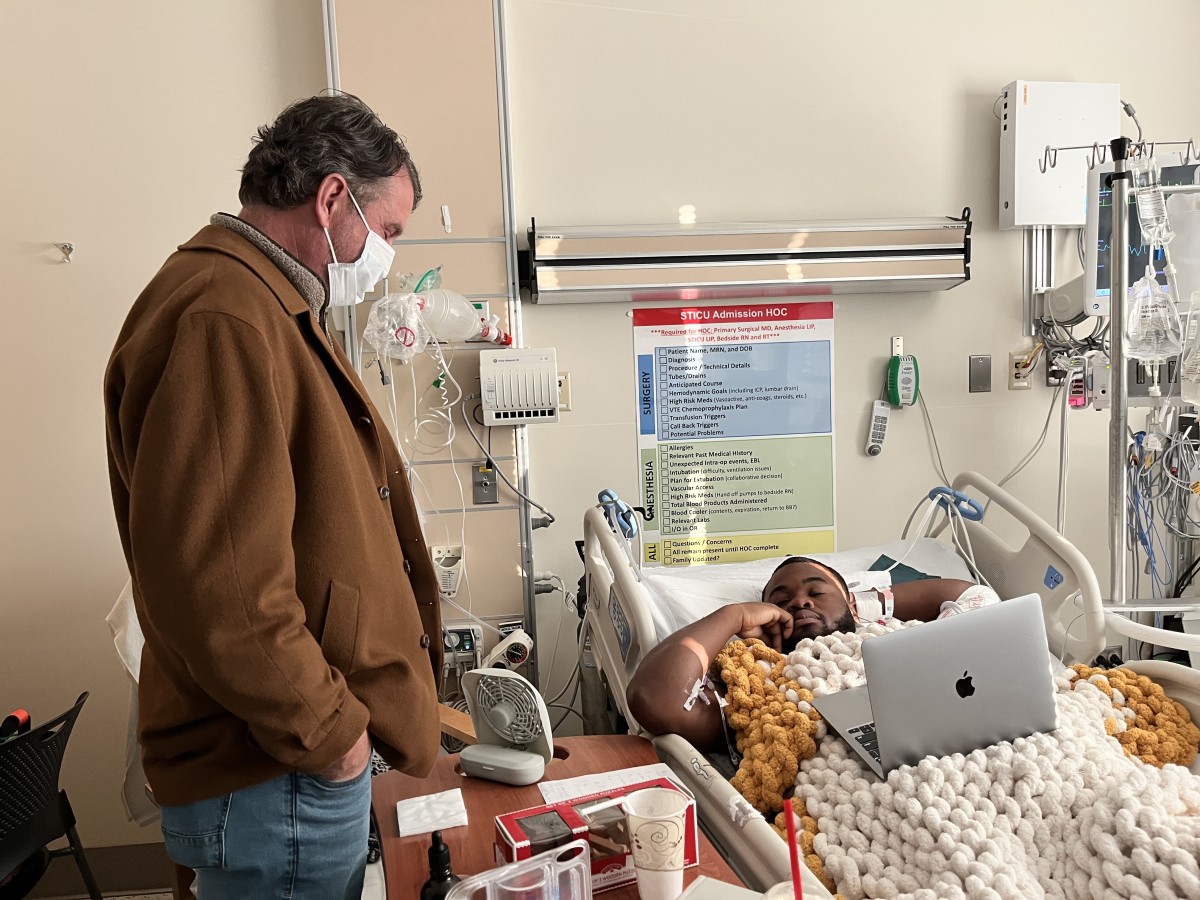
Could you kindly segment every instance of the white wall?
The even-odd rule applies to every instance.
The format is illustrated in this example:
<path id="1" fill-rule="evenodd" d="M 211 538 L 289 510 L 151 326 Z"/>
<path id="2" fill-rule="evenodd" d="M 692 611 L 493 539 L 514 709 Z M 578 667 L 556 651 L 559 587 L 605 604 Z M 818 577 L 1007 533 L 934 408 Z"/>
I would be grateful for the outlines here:
<path id="1" fill-rule="evenodd" d="M 895 537 L 921 493 L 937 482 L 918 410 L 896 413 L 884 454 L 872 460 L 864 456 L 867 408 L 878 393 L 891 335 L 900 335 L 921 363 L 922 383 L 948 471 L 971 469 L 999 478 L 1024 455 L 1042 429 L 1051 393 L 1042 383 L 1021 394 L 1006 390 L 1007 353 L 1030 345 L 1021 335 L 1021 236 L 996 228 L 999 125 L 991 110 L 1001 88 L 1014 79 L 1119 82 L 1152 140 L 1200 135 L 1200 108 L 1191 98 L 1200 68 L 1191 47 L 1200 24 L 1200 3 L 1170 0 L 1132 10 L 1114 0 L 1089 3 L 860 2 L 847 4 L 766 0 L 732 4 L 710 0 L 649 0 L 636 4 L 580 0 L 507 0 L 516 220 L 558 225 L 675 222 L 680 205 L 695 204 L 700 221 L 953 215 L 970 205 L 974 217 L 972 281 L 947 293 L 846 297 L 835 301 L 838 545 L 862 545 Z M 636 498 L 632 337 L 625 305 L 525 307 L 526 342 L 557 345 L 560 368 L 572 371 L 574 411 L 532 435 L 533 489 L 563 523 L 536 535 L 538 569 L 554 568 L 572 582 L 582 570 L 571 542 L 580 535 L 579 517 L 603 486 Z M 1072 417 L 1067 533 L 1107 581 L 1107 417 L 1089 412 Z M 1009 487 L 1049 521 L 1056 520 L 1057 418 L 1045 450 Z M 1154 64 L 1113 54 L 1118 34 L 1128 35 L 1153 28 Z M 993 392 L 967 393 L 968 355 L 992 354 Z M 1064 277 L 1080 270 L 1071 252 L 1060 259 Z"/>
<path id="2" fill-rule="evenodd" d="M 85 846 L 104 846 L 158 840 L 158 831 L 127 825 L 118 795 L 124 764 L 127 687 L 104 619 L 127 575 L 114 523 L 107 476 L 101 385 L 104 367 L 121 322 L 139 292 L 173 248 L 196 232 L 216 210 L 237 212 L 237 183 L 254 131 L 290 101 L 322 90 L 325 80 L 320 4 L 312 0 L 208 0 L 204 3 L 26 3 L 0 2 L 0 105 L 5 118 L 0 154 L 7 182 L 0 234 L 3 318 L 0 360 L 0 460 L 0 707 L 26 706 L 42 722 L 68 707 L 82 690 L 92 692 L 68 749 L 63 781 L 74 806 Z M 75 260 L 67 266 L 50 245 L 59 240 L 76 244 Z"/>

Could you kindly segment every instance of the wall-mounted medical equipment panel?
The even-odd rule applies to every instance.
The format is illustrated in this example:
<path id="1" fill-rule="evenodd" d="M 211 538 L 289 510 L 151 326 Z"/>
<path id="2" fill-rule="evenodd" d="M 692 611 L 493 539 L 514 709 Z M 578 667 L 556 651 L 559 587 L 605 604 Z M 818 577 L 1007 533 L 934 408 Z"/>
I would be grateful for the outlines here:
<path id="1" fill-rule="evenodd" d="M 645 226 L 541 226 L 534 220 L 529 231 L 529 249 L 521 253 L 522 294 L 536 303 L 621 302 L 656 300 L 702 300 L 888 292 L 947 290 L 969 279 L 971 218 L 969 207 L 959 217 L 870 220 Z"/>
<path id="2" fill-rule="evenodd" d="M 1001 119 L 1000 146 L 999 224 L 1002 229 L 1060 226 L 1081 227 L 1085 222 L 1087 203 L 1087 170 L 1079 159 L 1072 165 L 1057 166 L 1057 149 L 1089 147 L 1109 140 L 1120 131 L 1120 85 L 1064 82 L 1040 82 L 1017 80 L 1006 86 L 997 101 L 997 116 Z"/>
<path id="3" fill-rule="evenodd" d="M 550 424 L 558 421 L 559 400 L 556 355 L 555 348 L 509 348 L 504 350 L 479 352 L 480 376 L 484 422 L 485 426 L 525 424 Z"/>

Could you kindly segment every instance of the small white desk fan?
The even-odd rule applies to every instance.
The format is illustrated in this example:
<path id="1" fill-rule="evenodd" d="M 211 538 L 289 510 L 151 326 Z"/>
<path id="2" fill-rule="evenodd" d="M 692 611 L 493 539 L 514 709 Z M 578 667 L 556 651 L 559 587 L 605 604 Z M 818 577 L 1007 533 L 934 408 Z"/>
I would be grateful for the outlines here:
<path id="1" fill-rule="evenodd" d="M 462 678 L 462 686 L 478 742 L 463 749 L 460 754 L 461 771 L 465 774 L 514 785 L 534 784 L 543 776 L 546 764 L 553 758 L 552 732 L 546 707 L 537 689 L 519 673 L 497 668 L 469 670 Z"/>

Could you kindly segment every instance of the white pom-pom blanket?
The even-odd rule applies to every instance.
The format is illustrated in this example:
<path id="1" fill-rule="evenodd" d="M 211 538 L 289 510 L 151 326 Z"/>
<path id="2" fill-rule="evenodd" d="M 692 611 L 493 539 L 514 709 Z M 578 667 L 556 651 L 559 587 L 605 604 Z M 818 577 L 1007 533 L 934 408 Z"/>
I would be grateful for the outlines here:
<path id="1" fill-rule="evenodd" d="M 1098 688 L 1066 670 L 1055 681 L 1060 726 L 1056 731 L 901 768 L 881 782 L 841 740 L 832 735 L 818 742 L 817 756 L 801 762 L 795 790 L 796 805 L 818 821 L 814 848 L 843 897 L 948 900 L 955 898 L 1200 898 L 1200 779 L 1176 764 L 1158 768 L 1126 756 L 1117 741 L 1106 735 L 1104 721 L 1122 715 Z M 806 642 L 789 657 L 783 674 L 817 696 L 864 682 L 860 651 L 861 639 L 905 626 L 890 623 Z"/>

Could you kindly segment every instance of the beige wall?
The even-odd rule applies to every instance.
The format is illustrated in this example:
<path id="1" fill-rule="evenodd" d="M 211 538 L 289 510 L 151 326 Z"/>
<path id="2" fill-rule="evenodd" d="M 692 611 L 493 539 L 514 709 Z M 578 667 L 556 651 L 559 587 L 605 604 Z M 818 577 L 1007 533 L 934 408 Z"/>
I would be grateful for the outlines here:
<path id="1" fill-rule="evenodd" d="M 124 757 L 127 687 L 104 620 L 126 576 L 112 513 L 105 462 L 101 380 L 108 353 L 129 305 L 168 254 L 219 210 L 237 211 L 238 174 L 255 128 L 271 119 L 285 103 L 323 89 L 325 78 L 320 6 L 316 0 L 209 0 L 203 3 L 26 3 L 0 1 L 0 105 L 5 117 L 0 154 L 7 182 L 0 232 L 3 313 L 0 396 L 6 426 L 0 430 L 0 707 L 24 705 L 41 721 L 66 708 L 83 689 L 91 692 L 69 750 L 63 775 L 87 846 L 155 841 L 158 831 L 127 825 L 118 795 Z M 74 262 L 62 264 L 51 242 L 74 242 Z"/>
<path id="2" fill-rule="evenodd" d="M 1111 0 L 1084 9 L 1076 4 L 861 3 L 856 5 L 769 0 L 735 5 L 708 0 L 652 0 L 639 4 L 507 0 L 517 218 L 585 224 L 673 221 L 679 205 L 695 204 L 701 220 L 951 214 L 970 204 L 977 220 L 972 282 L 947 294 L 839 298 L 836 323 L 839 540 L 844 546 L 892 537 L 933 473 L 917 413 L 897 414 L 884 456 L 870 461 L 859 450 L 891 334 L 901 334 L 918 357 L 947 467 L 1002 474 L 1034 443 L 1050 397 L 1044 387 L 1013 395 L 1004 390 L 1003 363 L 1020 338 L 1020 238 L 996 230 L 997 133 L 990 106 L 1000 88 L 1012 78 L 1119 81 L 1152 137 L 1200 136 L 1200 112 L 1186 92 L 1200 73 L 1187 44 L 1200 25 L 1200 4 L 1179 0 L 1154 4 L 1154 18 L 1176 23 L 1156 35 L 1157 66 L 1108 59 L 1108 25 L 1128 8 Z M 93 691 L 64 773 L 87 843 L 140 843 L 156 836 L 125 824 L 117 793 L 123 762 L 126 691 L 103 619 L 125 577 L 108 497 L 99 384 L 107 353 L 127 307 L 167 254 L 218 209 L 235 210 L 237 174 L 253 131 L 288 101 L 324 87 L 321 23 L 317 0 L 211 0 L 203 4 L 29 4 L 0 0 L 0 107 L 6 111 L 2 158 L 9 181 L 0 238 L 5 314 L 0 382 L 3 409 L 0 542 L 0 704 L 27 706 L 42 719 L 65 707 L 81 689 Z M 553 344 L 572 380 L 574 410 L 532 435 L 534 495 L 560 518 L 557 526 L 537 533 L 537 566 L 576 580 L 579 518 L 602 486 L 635 495 L 632 341 L 624 305 L 525 308 L 526 344 Z M 1103 571 L 1105 422 L 1089 414 L 1074 418 L 1068 533 Z M 1048 518 L 1053 518 L 1056 462 L 1054 442 L 1012 486 Z M 992 394 L 966 393 L 967 355 L 992 353 L 996 376 Z M 563 618 L 555 688 L 569 669 L 571 620 Z M 561 605 L 539 598 L 543 641 L 551 634 Z M 63 266 L 50 242 L 74 241 L 77 261 Z M 486 580 L 475 601 L 491 613 Z M 496 554 L 506 579 L 513 577 L 506 552 Z"/>
<path id="3" fill-rule="evenodd" d="M 507 330 L 508 274 L 504 226 L 503 186 L 492 0 L 457 0 L 453 3 L 431 3 L 426 0 L 340 0 L 336 5 L 340 87 L 361 96 L 405 137 L 421 172 L 424 199 L 396 247 L 393 275 L 419 274 L 441 265 L 443 286 L 471 297 L 489 298 L 489 309 Z M 447 347 L 444 357 L 458 386 L 448 385 L 445 393 L 430 387 L 437 374 L 432 358 L 418 358 L 413 366 L 393 365 L 393 384 L 385 389 L 373 367 L 374 349 L 364 346 L 365 382 L 380 410 L 388 410 L 393 388 L 398 416 L 392 431 L 414 467 L 417 502 L 429 513 L 425 529 L 431 546 L 464 544 L 467 548 L 456 603 L 492 624 L 524 618 L 518 499 L 501 483 L 496 505 L 473 504 L 471 468 L 483 459 L 467 428 L 460 403 L 452 411 L 454 441 L 436 409 L 462 395 L 469 411 L 479 406 L 479 349 L 492 345 L 476 343 Z M 497 427 L 490 436 L 497 465 L 515 482 L 513 428 Z M 460 626 L 468 620 L 465 612 L 446 606 L 443 621 Z M 484 647 L 490 651 L 497 635 L 484 630 Z M 457 681 L 443 680 L 445 694 L 457 693 Z M 365 325 L 370 307 L 359 307 L 360 328 Z M 452 227 L 447 233 L 441 211 L 447 206 Z M 381 16 L 397 23 L 395 28 L 380 28 Z M 423 426 L 414 430 L 414 409 Z M 473 426 L 482 440 L 485 428 Z"/>
<path id="4" fill-rule="evenodd" d="M 508 34 L 517 223 L 610 224 L 673 222 L 681 205 L 694 204 L 700 221 L 951 215 L 970 205 L 975 221 L 971 282 L 946 293 L 847 297 L 836 300 L 835 411 L 838 541 L 841 546 L 861 545 L 895 537 L 920 494 L 936 481 L 919 410 L 895 413 L 883 455 L 872 460 L 863 453 L 869 404 L 878 394 L 891 335 L 901 335 L 921 364 L 922 382 L 947 468 L 1001 476 L 1026 453 L 1042 428 L 1051 392 L 1041 384 L 1022 394 L 1006 390 L 1007 353 L 1030 344 L 1021 335 L 1021 237 L 997 229 L 998 125 L 991 108 L 1001 88 L 1014 79 L 1119 82 L 1152 139 L 1200 136 L 1200 110 L 1191 93 L 1200 71 L 1191 43 L 1200 26 L 1200 3 L 1172 0 L 1141 7 L 1134 20 L 1119 2 L 918 3 L 677 0 L 614 4 L 580 0 L 508 0 Z M 579 515 L 603 486 L 637 497 L 631 328 L 625 305 L 525 307 L 526 342 L 557 345 L 560 369 L 572 371 L 574 408 L 559 426 L 538 427 L 531 440 L 534 491 L 564 522 L 535 536 L 538 565 L 574 579 L 581 569 L 571 541 L 579 535 Z M 1106 584 L 1106 417 L 1088 412 L 1072 417 L 1067 535 L 1083 549 Z M 1057 420 L 1044 452 L 1010 486 L 1051 523 L 1056 518 Z M 1114 46 L 1143 27 L 1154 29 L 1154 64 L 1113 55 Z M 970 354 L 992 354 L 994 391 L 969 395 L 967 375 Z M 1060 260 L 1065 277 L 1080 271 L 1072 251 Z"/>

